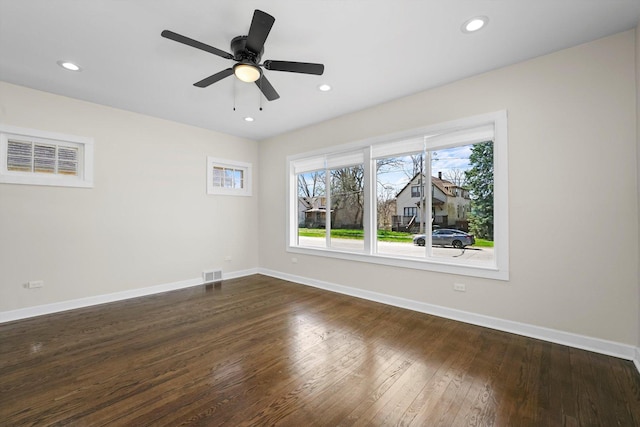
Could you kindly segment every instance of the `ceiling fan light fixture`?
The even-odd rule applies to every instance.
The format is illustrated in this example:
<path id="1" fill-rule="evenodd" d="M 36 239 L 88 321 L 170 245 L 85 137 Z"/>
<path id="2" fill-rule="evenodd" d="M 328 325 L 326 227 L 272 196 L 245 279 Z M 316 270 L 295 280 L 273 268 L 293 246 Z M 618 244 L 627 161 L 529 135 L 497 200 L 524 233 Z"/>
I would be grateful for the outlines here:
<path id="1" fill-rule="evenodd" d="M 251 83 L 257 81 L 260 77 L 261 73 L 259 68 L 253 65 L 244 63 L 238 63 L 233 68 L 235 76 L 240 80 L 244 82 Z"/>

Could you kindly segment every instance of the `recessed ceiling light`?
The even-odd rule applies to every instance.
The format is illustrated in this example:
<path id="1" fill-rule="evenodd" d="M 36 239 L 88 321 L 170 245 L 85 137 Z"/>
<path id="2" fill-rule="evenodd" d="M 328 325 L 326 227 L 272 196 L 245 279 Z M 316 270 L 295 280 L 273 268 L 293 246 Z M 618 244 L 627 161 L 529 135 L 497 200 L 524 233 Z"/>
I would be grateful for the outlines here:
<path id="1" fill-rule="evenodd" d="M 248 122 L 253 122 L 254 120 L 254 118 L 252 117 L 244 117 L 244 120 Z"/>
<path id="2" fill-rule="evenodd" d="M 326 92 L 331 90 L 331 86 L 327 84 L 322 84 L 318 86 L 318 89 L 323 92 Z"/>
<path id="3" fill-rule="evenodd" d="M 81 67 L 71 62 L 67 61 L 59 60 L 61 61 L 57 61 L 57 64 L 67 70 L 72 71 L 81 71 Z"/>
<path id="4" fill-rule="evenodd" d="M 462 26 L 462 32 L 466 33 L 470 33 L 475 32 L 483 28 L 488 22 L 488 18 L 485 16 L 477 16 L 466 21 Z"/>

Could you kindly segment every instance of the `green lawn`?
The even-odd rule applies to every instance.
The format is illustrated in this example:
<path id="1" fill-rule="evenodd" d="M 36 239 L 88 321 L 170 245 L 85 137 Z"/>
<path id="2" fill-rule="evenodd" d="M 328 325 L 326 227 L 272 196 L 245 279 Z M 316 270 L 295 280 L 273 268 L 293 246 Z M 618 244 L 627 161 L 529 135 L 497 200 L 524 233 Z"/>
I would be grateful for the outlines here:
<path id="1" fill-rule="evenodd" d="M 403 242 L 412 242 L 412 234 L 408 233 L 379 230 L 378 233 L 378 239 L 382 241 Z M 357 239 L 361 240 L 364 239 L 364 231 L 357 229 L 331 229 L 331 237 L 353 239 Z M 307 237 L 324 237 L 326 232 L 325 229 L 319 229 L 299 228 L 299 235 Z"/>
<path id="2" fill-rule="evenodd" d="M 493 241 L 477 238 L 476 237 L 476 241 L 474 245 L 476 247 L 492 247 L 494 246 L 494 242 Z"/>
<path id="3" fill-rule="evenodd" d="M 409 233 L 382 230 L 378 230 L 378 239 L 379 241 L 412 243 L 413 234 Z M 331 229 L 331 237 L 350 239 L 364 239 L 364 231 L 356 229 Z M 325 229 L 319 229 L 299 228 L 299 235 L 307 237 L 323 237 L 327 234 Z M 493 241 L 477 238 L 474 246 L 479 247 L 493 247 Z"/>

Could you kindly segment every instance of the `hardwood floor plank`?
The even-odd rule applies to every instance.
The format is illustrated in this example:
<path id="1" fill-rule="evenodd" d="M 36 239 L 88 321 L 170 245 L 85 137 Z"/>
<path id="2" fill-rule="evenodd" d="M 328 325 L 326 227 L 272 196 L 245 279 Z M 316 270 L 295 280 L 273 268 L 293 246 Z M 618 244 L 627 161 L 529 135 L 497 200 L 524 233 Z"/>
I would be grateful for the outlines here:
<path id="1" fill-rule="evenodd" d="M 457 404 L 459 408 L 454 418 L 449 425 L 462 426 L 473 426 L 480 425 L 487 408 L 496 403 L 491 403 L 492 393 L 491 391 L 498 375 L 505 356 L 509 341 L 509 334 L 485 329 L 481 335 L 477 351 L 467 373 L 471 385 L 468 392 Z"/>
<path id="2" fill-rule="evenodd" d="M 577 412 L 576 417 L 580 425 L 617 425 L 610 423 L 610 418 L 612 407 L 601 411 L 601 394 L 599 390 L 599 385 L 596 381 L 591 368 L 589 358 L 588 352 L 578 350 L 574 349 L 570 349 L 572 372 L 572 378 L 576 395 Z"/>
<path id="3" fill-rule="evenodd" d="M 209 285 L 8 323 L 0 324 L 0 424 L 14 426 L 30 425 L 129 426 L 223 425 L 342 426 L 360 425 L 507 426 L 640 425 L 640 376 L 631 362 L 423 314 L 257 275 Z"/>
<path id="4" fill-rule="evenodd" d="M 610 374 L 605 375 L 611 378 L 615 382 L 611 396 L 614 397 L 618 395 L 617 389 L 622 391 L 623 396 L 627 396 L 625 400 L 621 400 L 625 405 L 630 425 L 640 425 L 640 408 L 637 403 L 640 402 L 640 377 L 637 373 L 636 367 L 634 366 L 633 362 L 620 360 L 615 358 L 607 358 L 610 365 Z"/>

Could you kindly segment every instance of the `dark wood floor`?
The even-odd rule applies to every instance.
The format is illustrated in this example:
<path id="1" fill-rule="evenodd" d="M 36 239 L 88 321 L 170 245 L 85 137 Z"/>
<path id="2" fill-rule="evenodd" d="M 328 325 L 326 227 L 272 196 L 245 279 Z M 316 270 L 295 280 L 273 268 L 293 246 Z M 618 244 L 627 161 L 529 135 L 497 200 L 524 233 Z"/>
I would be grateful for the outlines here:
<path id="1" fill-rule="evenodd" d="M 0 325 L 0 425 L 142 426 L 151 425 L 227 425 L 344 426 L 348 425 L 491 426 L 640 426 L 640 376 L 631 362 L 349 297 L 258 275 L 224 282 L 221 286 L 199 287 Z"/>

